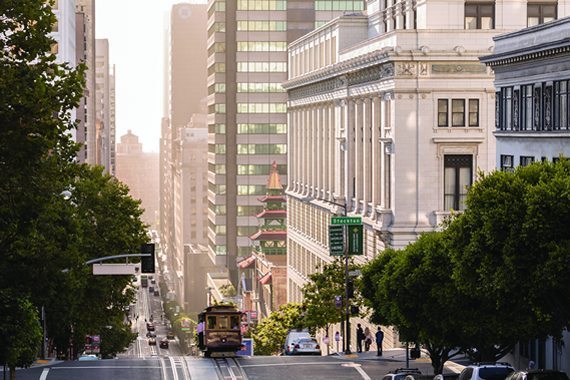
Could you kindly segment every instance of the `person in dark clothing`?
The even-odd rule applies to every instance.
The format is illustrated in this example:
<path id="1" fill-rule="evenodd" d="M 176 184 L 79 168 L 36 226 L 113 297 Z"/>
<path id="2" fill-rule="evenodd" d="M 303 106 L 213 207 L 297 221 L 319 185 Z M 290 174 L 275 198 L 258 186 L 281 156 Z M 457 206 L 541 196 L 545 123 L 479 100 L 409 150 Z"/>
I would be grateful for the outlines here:
<path id="1" fill-rule="evenodd" d="M 365 338 L 364 330 L 362 328 L 361 324 L 357 324 L 356 336 L 357 342 L 357 352 L 361 353 L 362 351 L 362 343 Z"/>
<path id="2" fill-rule="evenodd" d="M 377 349 L 377 356 L 382 356 L 382 347 L 384 335 L 383 331 L 382 331 L 380 325 L 375 335 L 376 339 Z"/>

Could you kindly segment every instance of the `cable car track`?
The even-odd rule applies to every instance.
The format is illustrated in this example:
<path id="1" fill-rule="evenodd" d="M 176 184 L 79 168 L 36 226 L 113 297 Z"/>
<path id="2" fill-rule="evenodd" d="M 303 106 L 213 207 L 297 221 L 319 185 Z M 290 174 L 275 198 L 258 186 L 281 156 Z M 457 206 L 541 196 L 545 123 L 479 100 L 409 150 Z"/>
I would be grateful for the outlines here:
<path id="1" fill-rule="evenodd" d="M 232 358 L 212 358 L 215 362 L 218 373 L 219 379 L 228 380 L 247 380 L 247 377 L 244 371 L 239 364 L 236 359 Z"/>

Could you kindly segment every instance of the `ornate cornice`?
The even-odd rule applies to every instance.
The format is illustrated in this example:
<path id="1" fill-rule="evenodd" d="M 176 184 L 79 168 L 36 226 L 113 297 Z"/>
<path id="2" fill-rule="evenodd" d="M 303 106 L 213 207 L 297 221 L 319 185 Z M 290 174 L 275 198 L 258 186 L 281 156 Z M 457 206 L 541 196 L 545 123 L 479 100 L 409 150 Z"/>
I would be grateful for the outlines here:
<path id="1" fill-rule="evenodd" d="M 566 39 L 534 46 L 527 48 L 509 51 L 502 53 L 485 56 L 480 58 L 481 61 L 487 65 L 493 67 L 528 61 L 570 53 L 570 38 L 564 38 Z"/>

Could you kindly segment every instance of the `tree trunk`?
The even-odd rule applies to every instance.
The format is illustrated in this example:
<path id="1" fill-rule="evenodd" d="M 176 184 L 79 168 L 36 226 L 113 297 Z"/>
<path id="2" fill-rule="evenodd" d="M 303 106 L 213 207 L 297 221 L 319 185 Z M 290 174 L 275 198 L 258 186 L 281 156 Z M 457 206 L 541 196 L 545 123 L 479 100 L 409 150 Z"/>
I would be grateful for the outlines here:
<path id="1" fill-rule="evenodd" d="M 10 380 L 16 380 L 16 367 L 14 366 L 10 366 L 9 368 L 9 372 L 10 376 L 9 375 Z"/>

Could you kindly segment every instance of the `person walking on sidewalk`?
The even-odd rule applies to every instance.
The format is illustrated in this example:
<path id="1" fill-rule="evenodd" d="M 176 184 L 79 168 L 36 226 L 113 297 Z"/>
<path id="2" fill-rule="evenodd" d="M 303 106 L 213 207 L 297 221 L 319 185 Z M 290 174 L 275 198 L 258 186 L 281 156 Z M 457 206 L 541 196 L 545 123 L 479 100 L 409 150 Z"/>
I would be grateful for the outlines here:
<path id="1" fill-rule="evenodd" d="M 376 335 L 377 352 L 377 356 L 382 356 L 382 346 L 383 342 L 384 334 L 380 326 L 378 326 L 378 329 L 375 335 Z"/>
<path id="2" fill-rule="evenodd" d="M 357 325 L 356 335 L 357 343 L 357 352 L 360 353 L 362 352 L 362 342 L 365 338 L 364 330 L 363 330 L 361 325 L 359 322 Z"/>

